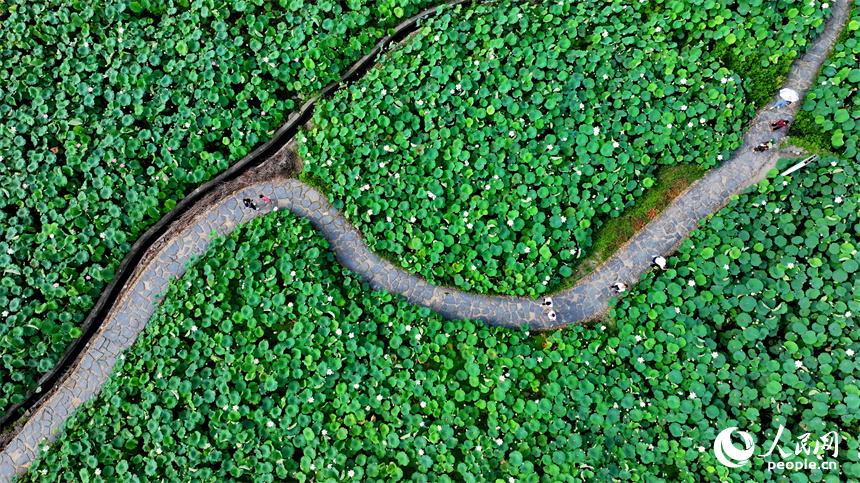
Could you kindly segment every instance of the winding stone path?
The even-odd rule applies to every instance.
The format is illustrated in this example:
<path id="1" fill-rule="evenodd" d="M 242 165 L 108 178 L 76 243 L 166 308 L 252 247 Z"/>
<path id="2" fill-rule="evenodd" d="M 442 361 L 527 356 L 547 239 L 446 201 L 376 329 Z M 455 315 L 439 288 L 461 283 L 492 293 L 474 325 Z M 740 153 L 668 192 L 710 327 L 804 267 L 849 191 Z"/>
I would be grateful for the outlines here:
<path id="1" fill-rule="evenodd" d="M 184 232 L 170 241 L 160 252 L 129 293 L 117 302 L 109 317 L 88 346 L 80 362 L 58 390 L 33 413 L 22 430 L 0 456 L 0 481 L 10 481 L 15 474 L 25 472 L 43 441 L 53 442 L 61 425 L 76 408 L 96 395 L 108 378 L 120 352 L 131 346 L 154 312 L 170 280 L 185 273 L 185 263 L 207 251 L 212 235 L 224 236 L 252 218 L 271 212 L 274 208 L 287 209 L 307 218 L 329 240 L 332 249 L 347 268 L 363 276 L 373 288 L 401 294 L 412 303 L 429 307 L 445 317 L 478 319 L 493 325 L 512 327 L 525 323 L 536 329 L 558 327 L 596 317 L 605 312 L 612 293 L 608 286 L 618 280 L 633 284 L 648 270 L 653 256 L 669 253 L 697 227 L 700 220 L 724 206 L 730 197 L 762 179 L 775 164 L 776 154 L 764 155 L 751 152 L 752 147 L 773 137 L 779 144 L 784 134 L 772 134 L 768 126 L 772 120 L 794 116 L 800 104 L 796 103 L 789 109 L 760 111 L 744 139 L 744 143 L 729 160 L 694 184 L 642 230 L 610 260 L 570 289 L 553 296 L 559 320 L 551 324 L 535 300 L 473 295 L 433 285 L 388 263 L 369 250 L 356 229 L 315 189 L 293 179 L 283 179 L 247 188 L 233 197 L 213 206 Z M 834 9 L 823 33 L 795 63 L 785 86 L 803 93 L 810 87 L 848 16 L 849 0 L 834 0 Z M 245 210 L 240 201 L 243 197 L 258 198 L 258 194 L 265 194 L 275 200 L 258 211 Z"/>

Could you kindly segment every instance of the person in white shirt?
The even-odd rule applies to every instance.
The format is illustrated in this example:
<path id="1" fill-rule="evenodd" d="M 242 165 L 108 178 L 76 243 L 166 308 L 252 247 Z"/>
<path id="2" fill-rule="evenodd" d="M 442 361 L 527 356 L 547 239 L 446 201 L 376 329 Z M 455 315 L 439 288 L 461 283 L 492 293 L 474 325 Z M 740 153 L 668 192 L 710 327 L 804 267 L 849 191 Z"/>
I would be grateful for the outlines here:
<path id="1" fill-rule="evenodd" d="M 625 291 L 626 291 L 627 287 L 625 283 L 619 282 L 617 282 L 612 285 L 612 287 L 617 293 L 621 293 Z"/>
<path id="2" fill-rule="evenodd" d="M 666 259 L 661 256 L 657 256 L 652 259 L 654 264 L 662 270 L 666 270 Z"/>
<path id="3" fill-rule="evenodd" d="M 551 297 L 545 297 L 544 300 L 543 306 L 551 308 L 553 307 L 553 302 Z"/>

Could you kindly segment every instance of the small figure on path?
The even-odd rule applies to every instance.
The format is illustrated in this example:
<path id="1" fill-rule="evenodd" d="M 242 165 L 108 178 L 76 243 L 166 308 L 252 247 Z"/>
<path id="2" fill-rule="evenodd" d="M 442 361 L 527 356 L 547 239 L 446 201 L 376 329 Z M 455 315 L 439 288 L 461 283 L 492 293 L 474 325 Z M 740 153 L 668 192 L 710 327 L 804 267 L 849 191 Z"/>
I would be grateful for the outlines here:
<path id="1" fill-rule="evenodd" d="M 257 210 L 257 206 L 254 204 L 250 198 L 243 198 L 243 203 L 246 208 L 250 208 L 254 210 Z"/>
<path id="2" fill-rule="evenodd" d="M 546 314 L 550 321 L 556 321 L 556 315 L 555 311 L 551 310 L 549 310 Z"/>
<path id="3" fill-rule="evenodd" d="M 773 139 L 772 139 L 767 142 L 761 144 L 753 149 L 753 151 L 758 152 L 765 152 L 772 148 L 773 144 Z"/>
<path id="4" fill-rule="evenodd" d="M 800 97 L 798 92 L 793 89 L 788 88 L 784 88 L 779 91 L 780 100 L 771 108 L 776 109 L 789 105 L 793 102 L 799 101 Z"/>
<path id="5" fill-rule="evenodd" d="M 657 256 L 652 259 L 653 263 L 662 270 L 666 270 L 666 260 L 665 258 L 661 256 Z"/>
<path id="6" fill-rule="evenodd" d="M 551 297 L 545 297 L 544 299 L 544 303 L 541 305 L 551 308 L 553 307 L 553 302 Z"/>
<path id="7" fill-rule="evenodd" d="M 617 293 L 623 293 L 627 288 L 626 284 L 622 282 L 616 282 L 611 286 L 616 292 Z"/>
<path id="8" fill-rule="evenodd" d="M 262 194 L 260 194 L 259 197 L 262 201 L 264 203 L 270 203 L 271 201 L 272 200 L 268 197 Z"/>
<path id="9" fill-rule="evenodd" d="M 785 119 L 781 119 L 771 123 L 772 132 L 773 131 L 775 131 L 779 130 L 788 126 L 790 121 Z"/>

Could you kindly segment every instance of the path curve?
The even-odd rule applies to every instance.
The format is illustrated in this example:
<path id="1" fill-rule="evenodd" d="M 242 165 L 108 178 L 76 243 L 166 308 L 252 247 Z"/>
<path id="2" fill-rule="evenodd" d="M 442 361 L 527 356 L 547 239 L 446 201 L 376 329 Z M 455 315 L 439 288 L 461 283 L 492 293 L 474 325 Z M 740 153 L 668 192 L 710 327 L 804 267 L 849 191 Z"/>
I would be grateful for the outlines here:
<path id="1" fill-rule="evenodd" d="M 532 299 L 467 294 L 450 288 L 435 286 L 385 261 L 368 249 L 359 233 L 320 192 L 295 179 L 282 179 L 246 188 L 232 197 L 212 207 L 181 234 L 170 240 L 140 277 L 128 295 L 118 301 L 73 371 L 53 395 L 38 408 L 21 431 L 0 456 L 0 481 L 10 481 L 14 474 L 26 471 L 41 441 L 56 439 L 56 431 L 76 408 L 96 395 L 109 376 L 120 352 L 129 348 L 143 329 L 158 305 L 157 295 L 165 291 L 171 278 L 182 276 L 188 261 L 204 253 L 209 246 L 211 234 L 226 236 L 239 225 L 273 210 L 272 204 L 258 211 L 250 211 L 241 206 L 240 199 L 265 194 L 275 199 L 278 209 L 287 209 L 310 220 L 313 226 L 330 242 L 331 248 L 346 267 L 362 276 L 373 288 L 401 294 L 412 303 L 429 307 L 447 318 L 467 318 L 481 320 L 493 325 L 515 327 L 525 323 L 536 329 L 550 329 L 593 318 L 605 312 L 611 293 L 609 285 L 616 281 L 635 283 L 648 270 L 653 255 L 670 253 L 697 227 L 700 220 L 724 206 L 730 197 L 763 178 L 775 162 L 776 155 L 764 156 L 752 153 L 752 147 L 774 136 L 778 144 L 784 136 L 770 133 L 769 123 L 776 118 L 795 114 L 799 106 L 795 103 L 791 109 L 760 111 L 744 138 L 744 143 L 727 161 L 694 184 L 605 263 L 573 287 L 553 296 L 559 320 L 552 324 L 546 318 L 541 307 Z M 785 85 L 802 93 L 810 88 L 848 16 L 849 0 L 835 0 L 832 13 L 822 34 L 795 63 Z"/>

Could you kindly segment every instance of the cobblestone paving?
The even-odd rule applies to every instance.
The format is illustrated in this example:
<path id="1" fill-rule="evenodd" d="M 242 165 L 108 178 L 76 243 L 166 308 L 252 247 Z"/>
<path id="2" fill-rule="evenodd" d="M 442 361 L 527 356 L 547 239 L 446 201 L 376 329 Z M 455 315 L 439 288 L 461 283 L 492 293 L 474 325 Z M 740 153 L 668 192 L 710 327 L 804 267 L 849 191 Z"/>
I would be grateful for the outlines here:
<path id="1" fill-rule="evenodd" d="M 558 320 L 551 324 L 539 303 L 532 300 L 475 295 L 433 285 L 383 260 L 369 250 L 355 228 L 315 189 L 292 179 L 254 186 L 219 204 L 166 247 L 143 275 L 130 295 L 119 301 L 119 305 L 84 352 L 79 364 L 55 394 L 33 413 L 20 433 L 0 456 L 0 481 L 10 481 L 14 475 L 25 471 L 35 456 L 38 445 L 44 441 L 53 442 L 61 425 L 78 406 L 93 397 L 106 381 L 120 352 L 130 347 L 157 307 L 159 294 L 164 292 L 171 278 L 181 276 L 189 259 L 206 253 L 213 231 L 219 236 L 228 235 L 239 225 L 273 210 L 275 205 L 310 219 L 313 226 L 325 236 L 339 259 L 347 268 L 363 276 L 373 288 L 401 294 L 412 303 L 428 307 L 447 318 L 465 318 L 481 320 L 493 325 L 513 327 L 526 323 L 534 328 L 543 329 L 575 323 L 604 313 L 612 293 L 609 286 L 618 280 L 632 285 L 648 270 L 653 256 L 670 253 L 707 215 L 720 209 L 730 197 L 763 178 L 776 161 L 775 157 L 751 152 L 752 147 L 773 137 L 778 145 L 784 134 L 770 132 L 769 123 L 778 118 L 794 117 L 799 103 L 788 108 L 761 111 L 744 138 L 744 145 L 727 161 L 700 180 L 643 229 L 609 261 L 574 287 L 554 296 Z M 832 15 L 823 34 L 795 64 L 785 86 L 803 93 L 810 87 L 848 16 L 848 0 L 835 0 Z M 248 197 L 257 200 L 259 194 L 266 194 L 275 201 L 255 211 L 242 207 L 241 198 Z"/>

